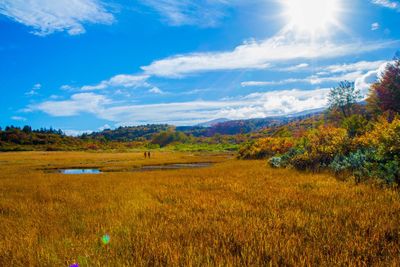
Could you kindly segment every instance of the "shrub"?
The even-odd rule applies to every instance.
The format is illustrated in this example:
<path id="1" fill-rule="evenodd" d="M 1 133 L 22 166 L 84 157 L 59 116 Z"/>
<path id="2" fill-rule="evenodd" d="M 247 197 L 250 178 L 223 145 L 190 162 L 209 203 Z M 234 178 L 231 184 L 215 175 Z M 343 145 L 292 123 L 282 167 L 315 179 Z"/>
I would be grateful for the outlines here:
<path id="1" fill-rule="evenodd" d="M 164 147 L 170 144 L 175 143 L 184 143 L 188 141 L 189 141 L 189 137 L 185 134 L 181 132 L 171 131 L 164 131 L 166 132 L 162 132 L 155 135 L 154 136 L 151 142 L 153 144 L 161 146 L 159 147 Z"/>
<path id="2" fill-rule="evenodd" d="M 294 155 L 290 162 L 295 168 L 303 170 L 307 169 L 316 170 L 322 167 L 328 166 L 332 162 L 336 155 L 344 154 L 348 140 L 346 129 L 337 128 L 332 126 L 321 126 L 316 129 L 309 131 L 300 143 L 300 149 L 304 149 L 304 153 L 300 154 Z"/>
<path id="3" fill-rule="evenodd" d="M 384 181 L 387 184 L 395 184 L 399 186 L 400 184 L 400 158 L 396 155 L 393 160 L 387 161 L 383 163 L 379 164 L 379 167 L 377 173 L 377 178 Z"/>
<path id="4" fill-rule="evenodd" d="M 342 127 L 346 129 L 349 137 L 352 138 L 354 137 L 363 135 L 367 130 L 368 120 L 362 116 L 357 114 L 358 115 L 352 115 L 351 117 L 345 118 L 342 122 Z"/>
<path id="5" fill-rule="evenodd" d="M 333 161 L 330 165 L 330 169 L 334 171 L 336 175 L 349 172 L 355 179 L 357 183 L 358 183 L 372 176 L 372 172 L 374 159 L 374 152 L 370 150 L 365 151 L 359 150 L 358 151 L 351 153 L 347 156 L 337 155 Z"/>
<path id="6" fill-rule="evenodd" d="M 370 131 L 356 140 L 358 145 L 364 147 L 376 149 L 379 157 L 391 159 L 395 156 L 400 154 L 400 118 L 396 117 L 390 122 L 384 117 L 380 117 L 376 123 L 374 124 L 374 128 Z"/>
<path id="7" fill-rule="evenodd" d="M 396 116 L 389 118 L 382 116 L 374 122 L 367 120 L 360 115 L 354 115 L 342 120 L 343 129 L 330 125 L 320 126 L 305 133 L 301 138 L 273 137 L 264 138 L 246 144 L 240 148 L 239 157 L 246 159 L 257 159 L 270 157 L 269 161 L 270 167 L 277 168 L 292 166 L 300 170 L 308 170 L 317 171 L 323 168 L 328 168 L 338 175 L 351 175 L 357 183 L 372 179 L 389 184 L 395 184 L 400 185 L 400 117 Z"/>
<path id="8" fill-rule="evenodd" d="M 100 149 L 99 146 L 93 143 L 89 144 L 88 144 L 86 148 L 88 150 L 99 150 Z"/>
<path id="9" fill-rule="evenodd" d="M 299 170 L 317 170 L 321 165 L 317 158 L 316 158 L 312 156 L 307 152 L 305 152 L 305 153 L 297 155 L 292 158 L 291 157 L 290 163 L 292 166 Z"/>
<path id="10" fill-rule="evenodd" d="M 269 163 L 271 167 L 275 168 L 279 168 L 283 167 L 282 164 L 282 157 L 273 157 L 269 159 Z"/>
<path id="11" fill-rule="evenodd" d="M 246 143 L 239 151 L 239 158 L 246 159 L 261 159 L 277 155 L 281 155 L 287 153 L 290 149 L 294 147 L 294 143 L 293 139 L 289 138 L 281 137 L 269 137 L 260 139 L 255 142 L 251 143 Z"/>
<path id="12" fill-rule="evenodd" d="M 251 159 L 252 157 L 252 152 L 251 154 L 252 146 L 253 146 L 255 142 L 254 141 L 252 142 L 247 142 L 242 145 L 239 149 L 238 154 L 238 158 L 241 159 Z"/>

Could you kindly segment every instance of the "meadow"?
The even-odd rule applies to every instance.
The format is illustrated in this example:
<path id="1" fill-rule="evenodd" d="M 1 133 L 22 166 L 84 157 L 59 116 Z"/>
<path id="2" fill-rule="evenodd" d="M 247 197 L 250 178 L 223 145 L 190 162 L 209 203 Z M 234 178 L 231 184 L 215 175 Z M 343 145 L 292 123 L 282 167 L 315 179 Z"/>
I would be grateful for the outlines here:
<path id="1" fill-rule="evenodd" d="M 400 266 L 400 194 L 397 190 L 379 188 L 372 185 L 340 181 L 328 173 L 315 174 L 288 169 L 271 169 L 265 160 L 238 160 L 230 153 L 202 153 L 156 152 L 151 159 L 144 159 L 144 153 L 34 152 L 0 153 L 0 266 L 68 266 L 75 264 L 82 266 L 317 266 Z M 139 172 L 134 169 L 141 166 L 185 162 L 214 162 L 213 166 L 206 168 Z M 64 175 L 53 171 L 59 168 L 72 168 L 83 167 L 99 168 L 105 172 L 98 175 Z M 109 236 L 109 242 L 102 242 L 105 235 Z"/>

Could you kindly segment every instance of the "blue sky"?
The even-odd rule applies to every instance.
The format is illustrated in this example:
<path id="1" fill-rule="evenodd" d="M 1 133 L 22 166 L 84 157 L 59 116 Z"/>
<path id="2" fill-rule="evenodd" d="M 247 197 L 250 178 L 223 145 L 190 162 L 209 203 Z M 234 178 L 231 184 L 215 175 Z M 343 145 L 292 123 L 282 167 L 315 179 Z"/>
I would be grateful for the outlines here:
<path id="1" fill-rule="evenodd" d="M 389 0 L 292 0 L 119 0 L 112 1 L 90 0 L 0 0 L 0 87 L 2 94 L 0 101 L 0 125 L 26 125 L 60 128 L 70 133 L 129 125 L 152 123 L 170 123 L 178 125 L 191 125 L 218 118 L 245 119 L 288 114 L 326 106 L 326 95 L 330 88 L 343 79 L 354 81 L 357 87 L 366 95 L 370 84 L 376 80 L 384 67 L 400 47 L 400 2 Z"/>

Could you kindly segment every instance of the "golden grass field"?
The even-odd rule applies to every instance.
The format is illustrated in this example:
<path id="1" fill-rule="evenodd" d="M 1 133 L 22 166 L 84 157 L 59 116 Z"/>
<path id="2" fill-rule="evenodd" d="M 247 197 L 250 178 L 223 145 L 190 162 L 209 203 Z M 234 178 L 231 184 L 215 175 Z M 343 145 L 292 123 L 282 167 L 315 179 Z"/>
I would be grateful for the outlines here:
<path id="1" fill-rule="evenodd" d="M 206 154 L 156 153 L 154 158 L 145 161 L 142 153 L 23 152 L 25 153 L 0 153 L 0 266 L 68 266 L 76 262 L 81 266 L 301 266 L 400 266 L 400 195 L 397 191 L 339 181 L 328 174 L 310 174 L 284 169 L 270 169 L 264 161 L 240 161 L 227 154 Z M 217 162 L 212 168 L 141 172 L 130 172 L 134 166 L 188 162 L 212 162 Z M 98 175 L 64 175 L 43 170 L 67 167 L 98 167 L 108 172 Z M 110 235 L 110 243 L 105 246 L 100 240 L 104 234 Z"/>

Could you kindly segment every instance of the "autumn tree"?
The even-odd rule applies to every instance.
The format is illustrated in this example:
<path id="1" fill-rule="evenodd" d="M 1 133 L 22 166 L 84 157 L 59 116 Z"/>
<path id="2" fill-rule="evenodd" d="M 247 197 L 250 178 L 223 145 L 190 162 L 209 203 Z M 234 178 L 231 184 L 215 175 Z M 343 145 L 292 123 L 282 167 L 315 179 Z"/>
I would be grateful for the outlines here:
<path id="1" fill-rule="evenodd" d="M 360 91 L 356 89 L 353 82 L 345 81 L 341 81 L 337 87 L 332 88 L 328 96 L 329 106 L 331 110 L 339 110 L 342 114 L 346 118 L 350 116 L 353 105 L 357 103 L 361 99 L 361 95 Z"/>
<path id="2" fill-rule="evenodd" d="M 395 58 L 393 63 L 388 64 L 384 72 L 378 82 L 377 82 L 371 86 L 369 99 L 367 99 L 368 105 L 368 110 L 376 115 L 376 113 L 391 112 L 400 113 L 400 55 L 395 57 Z"/>

